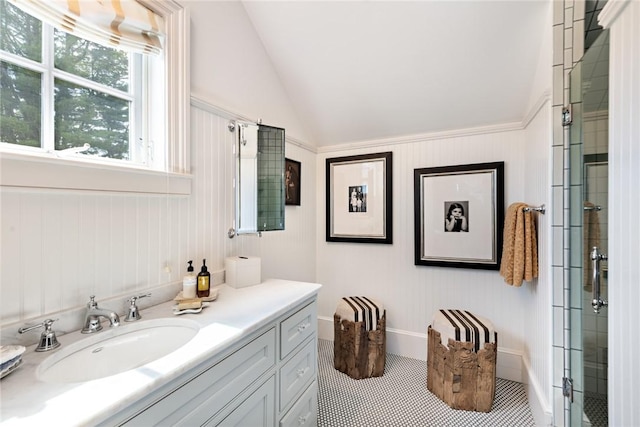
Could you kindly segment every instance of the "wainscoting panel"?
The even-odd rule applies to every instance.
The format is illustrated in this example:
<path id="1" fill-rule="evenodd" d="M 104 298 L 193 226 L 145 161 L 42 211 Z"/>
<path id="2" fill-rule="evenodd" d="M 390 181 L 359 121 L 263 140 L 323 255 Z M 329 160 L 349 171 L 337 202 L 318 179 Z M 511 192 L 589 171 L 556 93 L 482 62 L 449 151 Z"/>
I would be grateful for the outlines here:
<path id="1" fill-rule="evenodd" d="M 527 285 L 517 289 L 506 285 L 498 272 L 458 268 L 414 266 L 414 216 L 413 171 L 417 168 L 501 161 L 505 161 L 505 205 L 524 199 L 523 180 L 523 157 L 524 131 L 506 131 L 491 134 L 456 137 L 440 140 L 418 141 L 389 147 L 393 152 L 393 222 L 394 236 L 392 245 L 325 242 L 324 162 L 326 158 L 383 151 L 382 149 L 347 152 L 323 153 L 318 157 L 318 263 L 317 272 L 318 282 L 324 285 L 319 297 L 319 316 L 332 317 L 338 298 L 347 295 L 367 295 L 383 301 L 387 310 L 387 327 L 412 333 L 425 333 L 435 311 L 440 308 L 458 308 L 467 309 L 492 320 L 500 335 L 500 345 L 521 353 L 524 349 L 522 313 L 528 297 Z"/>
<path id="2" fill-rule="evenodd" d="M 262 276 L 307 281 L 315 281 L 316 170 L 315 153 L 298 143 L 286 145 L 286 156 L 302 162 L 302 205 L 286 207 L 286 231 L 265 233 L 261 236 L 238 236 L 230 240 L 226 234 L 233 224 L 233 181 L 234 173 L 233 146 L 236 136 L 227 129 L 228 120 L 206 109 L 191 107 L 191 151 L 192 179 L 190 196 L 35 189 L 0 187 L 0 253 L 2 257 L 0 276 L 0 328 L 10 324 L 8 335 L 13 336 L 18 327 L 27 321 L 63 311 L 82 309 L 92 294 L 107 307 L 124 311 L 126 298 L 153 288 L 180 284 L 190 259 L 198 272 L 204 258 L 211 272 L 223 270 L 225 256 L 242 254 L 262 257 Z"/>
<path id="3" fill-rule="evenodd" d="M 640 322 L 640 311 L 638 307 L 640 300 L 640 268 L 638 261 L 640 257 L 640 223 L 636 218 L 640 208 L 640 199 L 637 194 L 640 181 L 640 126 L 637 119 L 640 115 L 640 86 L 637 81 L 640 70 L 640 2 L 634 1 L 608 2 L 600 17 L 600 23 L 610 30 L 610 67 L 609 178 L 609 218 L 610 224 L 608 264 L 609 279 L 608 311 L 609 351 L 608 378 L 609 426 L 640 426 L 640 412 L 638 408 L 637 385 L 640 374 L 640 366 L 637 362 L 637 356 L 640 352 L 637 327 Z"/>

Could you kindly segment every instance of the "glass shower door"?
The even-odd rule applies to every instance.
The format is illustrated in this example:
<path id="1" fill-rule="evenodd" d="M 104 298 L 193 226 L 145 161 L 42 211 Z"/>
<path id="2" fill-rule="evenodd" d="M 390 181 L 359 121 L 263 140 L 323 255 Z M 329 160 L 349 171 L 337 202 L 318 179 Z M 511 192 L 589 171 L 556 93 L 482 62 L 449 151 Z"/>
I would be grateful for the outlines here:
<path id="1" fill-rule="evenodd" d="M 608 197 L 608 101 L 609 31 L 603 31 L 571 72 L 571 102 L 574 120 L 570 129 L 571 135 L 571 270 L 571 345 L 572 349 L 571 374 L 573 380 L 574 398 L 571 409 L 571 426 L 608 426 L 607 403 L 608 338 L 607 309 Z"/>

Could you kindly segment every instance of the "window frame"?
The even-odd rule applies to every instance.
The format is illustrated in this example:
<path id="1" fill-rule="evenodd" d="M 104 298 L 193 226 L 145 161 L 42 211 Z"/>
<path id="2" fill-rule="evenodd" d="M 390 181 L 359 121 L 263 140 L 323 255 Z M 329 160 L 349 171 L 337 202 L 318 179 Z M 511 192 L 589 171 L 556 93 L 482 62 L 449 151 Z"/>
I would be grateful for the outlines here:
<path id="1" fill-rule="evenodd" d="M 162 194 L 187 195 L 191 193 L 191 180 L 189 158 L 189 93 L 190 89 L 189 50 L 189 21 L 188 10 L 180 5 L 174 0 L 137 0 L 142 4 L 162 16 L 165 21 L 167 35 L 164 48 L 165 99 L 166 141 L 165 171 L 159 171 L 120 161 L 117 165 L 110 162 L 97 162 L 90 159 L 68 157 L 62 158 L 55 153 L 34 152 L 30 153 L 5 147 L 0 148 L 0 187 L 21 187 L 47 189 L 86 190 Z"/>

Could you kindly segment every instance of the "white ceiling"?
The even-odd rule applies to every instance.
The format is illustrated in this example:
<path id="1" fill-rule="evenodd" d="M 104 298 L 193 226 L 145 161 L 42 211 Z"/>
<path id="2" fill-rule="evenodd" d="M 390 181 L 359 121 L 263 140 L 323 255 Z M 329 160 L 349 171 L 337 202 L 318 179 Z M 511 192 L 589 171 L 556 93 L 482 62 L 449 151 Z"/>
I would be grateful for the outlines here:
<path id="1" fill-rule="evenodd" d="M 459 1 L 243 1 L 244 7 L 275 68 L 301 121 L 318 146 L 323 146 L 515 122 L 519 122 L 525 117 L 535 73 L 549 4 L 543 0 Z"/>

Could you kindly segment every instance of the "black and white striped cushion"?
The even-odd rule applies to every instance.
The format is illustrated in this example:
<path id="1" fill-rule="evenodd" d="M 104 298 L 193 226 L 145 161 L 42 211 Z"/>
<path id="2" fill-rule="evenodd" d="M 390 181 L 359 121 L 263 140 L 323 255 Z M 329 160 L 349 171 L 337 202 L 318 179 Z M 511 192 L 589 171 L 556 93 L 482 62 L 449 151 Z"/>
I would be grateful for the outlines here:
<path id="1" fill-rule="evenodd" d="M 476 352 L 487 343 L 495 343 L 495 331 L 492 323 L 487 319 L 475 315 L 468 311 L 449 309 L 445 310 L 441 309 L 434 316 L 432 324 L 432 328 L 441 334 L 441 341 L 443 345 L 447 345 L 449 339 L 465 342 L 474 342 Z"/>
<path id="2" fill-rule="evenodd" d="M 378 321 L 384 314 L 384 308 L 382 304 L 370 298 L 362 296 L 352 296 L 350 297 L 343 297 L 338 303 L 336 310 L 336 314 L 340 316 L 341 319 L 345 319 L 356 322 L 363 322 L 365 326 L 365 330 L 376 330 Z"/>

